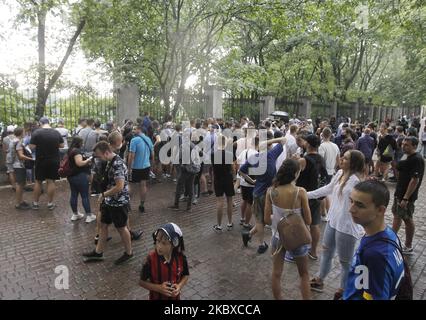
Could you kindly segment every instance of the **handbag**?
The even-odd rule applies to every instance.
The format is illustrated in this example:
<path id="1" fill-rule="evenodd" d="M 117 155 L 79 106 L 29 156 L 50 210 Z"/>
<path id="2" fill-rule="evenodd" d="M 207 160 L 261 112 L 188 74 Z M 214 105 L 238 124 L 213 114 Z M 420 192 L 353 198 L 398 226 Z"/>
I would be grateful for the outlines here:
<path id="1" fill-rule="evenodd" d="M 302 215 L 294 210 L 294 207 L 296 203 L 300 189 L 298 187 L 292 209 L 286 211 L 291 211 L 279 221 L 277 225 L 277 230 L 279 234 L 281 245 L 286 251 L 292 251 L 304 245 L 310 244 L 312 240 L 310 232 L 304 221 Z M 272 196 L 271 201 L 272 203 Z"/>

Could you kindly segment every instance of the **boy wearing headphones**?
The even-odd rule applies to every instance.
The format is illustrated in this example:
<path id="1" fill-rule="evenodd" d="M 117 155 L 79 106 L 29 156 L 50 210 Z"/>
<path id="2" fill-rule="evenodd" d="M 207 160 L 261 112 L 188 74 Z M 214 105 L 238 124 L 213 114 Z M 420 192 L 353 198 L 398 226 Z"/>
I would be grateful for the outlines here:
<path id="1" fill-rule="evenodd" d="M 184 249 L 183 235 L 181 229 L 175 223 L 168 223 L 158 228 L 153 234 L 155 249 L 149 253 L 144 262 L 141 273 L 140 286 L 150 291 L 150 300 L 180 300 L 180 293 L 183 286 L 187 283 L 189 276 L 189 270 L 186 257 L 183 253 Z"/>

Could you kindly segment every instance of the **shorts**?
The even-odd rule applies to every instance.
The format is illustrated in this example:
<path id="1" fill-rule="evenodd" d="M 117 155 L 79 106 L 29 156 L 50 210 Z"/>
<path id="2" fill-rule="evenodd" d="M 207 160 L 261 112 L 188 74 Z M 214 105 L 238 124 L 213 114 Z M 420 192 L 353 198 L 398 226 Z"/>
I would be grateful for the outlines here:
<path id="1" fill-rule="evenodd" d="M 27 176 L 26 178 L 27 173 L 25 168 L 15 168 L 15 178 L 17 183 L 21 185 L 25 185 L 26 184 Z"/>
<path id="2" fill-rule="evenodd" d="M 407 207 L 404 209 L 400 207 L 398 203 L 400 201 L 396 198 L 395 198 L 393 203 L 392 210 L 393 215 L 399 218 L 404 220 L 413 218 L 414 211 L 415 209 L 414 202 L 409 202 L 407 203 Z"/>
<path id="3" fill-rule="evenodd" d="M 35 166 L 35 178 L 37 181 L 52 180 L 59 180 L 60 178 L 58 174 L 59 166 L 59 159 L 47 159 L 40 161 L 36 161 Z"/>
<path id="4" fill-rule="evenodd" d="M 113 223 L 116 228 L 123 228 L 127 226 L 128 217 L 129 211 L 129 206 L 125 205 L 126 206 L 114 207 L 110 206 L 104 203 L 102 203 L 101 208 L 101 222 L 105 224 L 109 225 Z"/>
<path id="5" fill-rule="evenodd" d="M 7 174 L 12 173 L 14 173 L 15 168 L 14 170 L 13 165 L 14 164 L 6 164 L 7 172 Z"/>
<path id="6" fill-rule="evenodd" d="M 308 243 L 294 250 L 288 251 L 294 258 L 303 257 L 307 255 L 311 247 Z M 280 239 L 276 237 L 273 236 L 271 239 L 271 252 L 275 252 L 280 246 Z M 286 250 L 282 250 L 281 252 L 283 260 L 284 260 Z"/>
<path id="7" fill-rule="evenodd" d="M 226 194 L 226 197 L 231 197 L 235 195 L 235 192 L 232 177 L 228 178 L 222 179 L 214 179 L 214 189 L 216 197 L 221 197 Z"/>
<path id="8" fill-rule="evenodd" d="M 311 213 L 312 222 L 311 225 L 314 226 L 321 224 L 320 204 L 320 203 L 321 202 L 316 199 L 310 199 L 309 202 L 309 206 Z"/>
<path id="9" fill-rule="evenodd" d="M 142 181 L 146 181 L 150 179 L 150 172 L 151 168 L 149 166 L 148 168 L 142 169 L 132 169 L 132 176 L 131 178 L 133 183 L 138 183 Z"/>
<path id="10" fill-rule="evenodd" d="M 253 187 L 240 186 L 241 188 L 242 199 L 251 205 L 253 204 Z"/>
<path id="11" fill-rule="evenodd" d="M 257 221 L 263 224 L 264 224 L 264 215 L 265 199 L 266 195 L 257 196 L 253 195 L 253 202 L 252 209 Z"/>

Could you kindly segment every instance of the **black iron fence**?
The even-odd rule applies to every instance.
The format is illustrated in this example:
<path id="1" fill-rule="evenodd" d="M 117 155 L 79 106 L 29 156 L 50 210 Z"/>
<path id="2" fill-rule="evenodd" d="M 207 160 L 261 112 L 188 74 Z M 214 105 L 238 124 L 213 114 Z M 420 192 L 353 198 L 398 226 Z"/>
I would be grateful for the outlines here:
<path id="1" fill-rule="evenodd" d="M 232 118 L 238 120 L 242 117 L 248 117 L 252 121 L 257 124 L 260 120 L 260 111 L 265 103 L 264 100 L 256 99 L 242 98 L 238 98 L 229 96 L 225 96 L 223 100 L 223 116 L 225 120 Z"/>
<path id="2" fill-rule="evenodd" d="M 208 95 L 202 95 L 185 92 L 181 98 L 181 102 L 177 108 L 175 120 L 179 122 L 180 121 L 199 118 L 203 119 L 207 117 L 207 107 L 209 99 Z M 163 122 L 165 116 L 172 113 L 172 111 L 176 103 L 175 97 L 173 95 L 169 100 L 169 108 L 166 107 L 164 101 L 159 92 L 151 91 L 153 92 L 142 92 L 140 98 L 140 115 L 147 111 L 154 118 Z"/>
<path id="3" fill-rule="evenodd" d="M 50 118 L 52 122 L 56 122 L 60 119 L 65 120 L 65 126 L 70 129 L 74 128 L 77 124 L 79 118 L 84 117 L 98 119 L 103 123 L 114 120 L 116 115 L 117 101 L 116 94 L 111 93 L 107 94 L 89 93 L 81 91 L 76 91 L 65 90 L 59 91 L 51 92 L 47 100 L 44 115 Z M 0 87 L 0 122 L 4 125 L 10 124 L 21 125 L 36 120 L 35 114 L 37 97 L 35 90 L 17 90 L 8 88 Z"/>
<path id="4" fill-rule="evenodd" d="M 285 98 L 277 98 L 275 101 L 275 110 L 273 111 L 284 111 L 288 113 L 289 113 L 290 119 L 294 114 L 298 114 L 299 107 L 303 105 L 303 103 L 299 101 L 291 101 Z"/>

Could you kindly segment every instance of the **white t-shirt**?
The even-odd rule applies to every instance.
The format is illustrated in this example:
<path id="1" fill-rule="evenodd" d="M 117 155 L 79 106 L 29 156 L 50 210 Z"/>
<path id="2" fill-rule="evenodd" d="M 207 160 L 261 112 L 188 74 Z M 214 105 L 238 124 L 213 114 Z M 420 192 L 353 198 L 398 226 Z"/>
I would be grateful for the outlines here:
<path id="1" fill-rule="evenodd" d="M 289 158 L 293 156 L 297 151 L 298 147 L 295 137 L 289 133 L 285 136 L 287 140 L 286 144 L 287 154 Z"/>
<path id="2" fill-rule="evenodd" d="M 332 175 L 335 173 L 336 161 L 337 156 L 340 154 L 340 150 L 336 144 L 329 141 L 321 143 L 321 144 L 318 150 L 318 153 L 324 158 L 328 175 Z"/>
<path id="3" fill-rule="evenodd" d="M 254 139 L 252 139 L 244 137 L 237 140 L 236 155 L 237 158 L 239 158 L 240 154 L 245 150 L 249 148 L 249 149 L 253 149 L 254 147 Z M 244 163 L 243 161 L 243 163 L 239 163 L 240 165 Z"/>
<path id="4" fill-rule="evenodd" d="M 287 145 L 283 145 L 283 151 L 277 159 L 276 162 L 276 171 L 278 172 L 282 164 L 287 157 Z"/>
<path id="5" fill-rule="evenodd" d="M 63 139 L 64 143 L 64 148 L 62 149 L 68 149 L 68 143 L 67 139 L 69 135 L 69 133 L 68 129 L 64 128 L 56 128 L 56 129 L 61 135 Z"/>
<path id="6" fill-rule="evenodd" d="M 242 165 L 251 157 L 257 154 L 258 152 L 254 149 L 247 149 L 243 150 L 237 159 L 238 163 L 241 165 Z M 246 187 L 254 187 L 254 185 L 252 185 L 246 182 L 241 176 L 237 175 L 237 179 L 238 177 L 240 180 L 240 185 Z"/>

